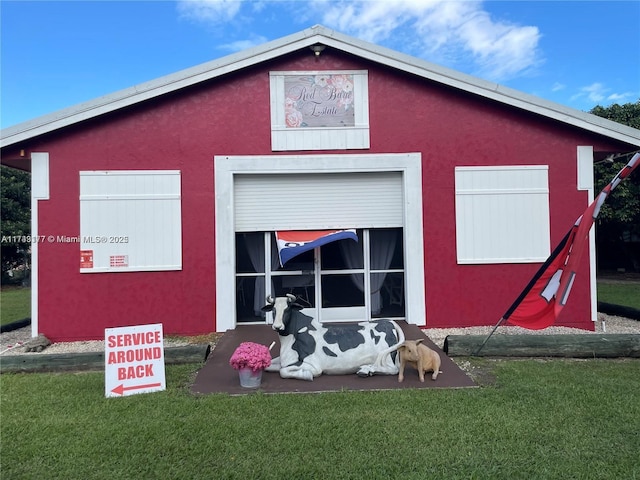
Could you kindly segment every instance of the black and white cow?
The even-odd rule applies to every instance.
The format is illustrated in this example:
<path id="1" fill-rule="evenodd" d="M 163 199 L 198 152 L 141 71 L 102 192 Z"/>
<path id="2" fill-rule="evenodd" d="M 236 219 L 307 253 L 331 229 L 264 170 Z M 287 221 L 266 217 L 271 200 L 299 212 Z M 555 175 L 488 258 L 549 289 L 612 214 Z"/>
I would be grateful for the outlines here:
<path id="1" fill-rule="evenodd" d="M 287 294 L 287 296 L 275 298 L 268 296 L 263 311 L 275 311 L 273 329 L 279 333 L 280 341 L 280 356 L 273 359 L 268 371 L 279 371 L 282 378 L 293 378 L 311 381 L 322 374 L 349 374 L 356 373 L 362 376 L 381 374 L 396 375 L 400 369 L 396 349 L 404 340 L 404 333 L 395 321 L 387 320 L 379 320 L 354 324 L 324 325 L 300 311 L 303 307 L 297 303 L 295 295 Z"/>

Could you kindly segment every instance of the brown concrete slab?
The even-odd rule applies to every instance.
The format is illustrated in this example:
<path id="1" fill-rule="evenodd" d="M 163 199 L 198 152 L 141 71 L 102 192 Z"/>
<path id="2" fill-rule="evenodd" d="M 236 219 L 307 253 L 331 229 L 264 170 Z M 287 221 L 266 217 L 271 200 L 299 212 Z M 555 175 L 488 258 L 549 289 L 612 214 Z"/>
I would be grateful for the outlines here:
<path id="1" fill-rule="evenodd" d="M 278 372 L 263 372 L 261 388 L 255 390 L 243 388 L 239 383 L 238 372 L 231 367 L 228 362 L 236 347 L 242 342 L 251 341 L 269 346 L 272 341 L 277 341 L 271 352 L 274 357 L 279 356 L 279 342 L 277 333 L 266 325 L 240 325 L 233 330 L 227 331 L 218 342 L 204 365 L 199 371 L 191 388 L 192 392 L 198 394 L 224 393 L 235 394 L 244 394 L 260 391 L 266 393 L 292 393 L 375 390 L 439 388 L 461 388 L 477 386 L 469 376 L 463 371 L 432 342 L 427 338 L 423 343 L 439 353 L 442 361 L 441 372 L 436 381 L 432 381 L 428 375 L 423 384 L 419 380 L 417 371 L 408 366 L 405 371 L 405 380 L 399 384 L 396 375 L 377 375 L 365 378 L 359 377 L 355 374 L 349 375 L 323 375 L 311 381 L 292 379 L 282 379 Z M 405 333 L 407 339 L 425 338 L 424 334 L 416 325 L 410 325 L 405 322 L 398 322 Z"/>

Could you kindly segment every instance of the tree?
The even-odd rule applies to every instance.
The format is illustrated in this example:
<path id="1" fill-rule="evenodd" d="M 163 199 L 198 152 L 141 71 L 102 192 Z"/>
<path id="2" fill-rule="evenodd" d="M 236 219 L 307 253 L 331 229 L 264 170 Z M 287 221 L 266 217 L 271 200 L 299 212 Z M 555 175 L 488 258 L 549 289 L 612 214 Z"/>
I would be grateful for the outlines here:
<path id="1" fill-rule="evenodd" d="M 603 206 L 600 213 L 596 227 L 596 238 L 598 249 L 598 268 L 603 269 L 615 267 L 625 267 L 640 270 L 640 244 L 637 240 L 640 235 L 640 174 L 636 171 L 631 177 L 619 184 Z M 640 129 L 640 101 L 621 105 L 615 104 L 606 108 L 599 106 L 594 107 L 589 113 L 635 128 Z M 628 154 L 612 158 L 611 161 L 603 161 L 596 164 L 594 168 L 595 193 L 602 190 L 629 160 L 632 154 Z"/>
<path id="2" fill-rule="evenodd" d="M 615 104 L 605 108 L 606 107 L 597 106 L 592 109 L 590 113 L 616 122 L 625 125 L 638 129 L 640 129 L 640 99 L 635 103 L 628 103 L 623 105 Z"/>
<path id="3" fill-rule="evenodd" d="M 22 265 L 27 266 L 29 262 L 30 250 L 30 242 L 26 241 L 30 234 L 30 223 L 31 219 L 30 204 L 30 192 L 31 184 L 30 173 L 4 166 L 0 166 L 0 215 L 2 220 L 0 224 L 2 283 L 10 281 L 9 272 Z"/>

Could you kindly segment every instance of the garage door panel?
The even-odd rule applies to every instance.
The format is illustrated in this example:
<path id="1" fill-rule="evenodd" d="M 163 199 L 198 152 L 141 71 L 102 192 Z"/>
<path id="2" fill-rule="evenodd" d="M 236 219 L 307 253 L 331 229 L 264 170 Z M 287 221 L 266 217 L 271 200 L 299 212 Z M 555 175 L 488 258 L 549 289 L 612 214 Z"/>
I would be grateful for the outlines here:
<path id="1" fill-rule="evenodd" d="M 234 176 L 234 194 L 235 230 L 239 232 L 246 231 L 260 231 L 337 228 L 402 227 L 403 221 L 402 172 L 361 172 L 357 173 L 277 174 L 243 174 Z"/>

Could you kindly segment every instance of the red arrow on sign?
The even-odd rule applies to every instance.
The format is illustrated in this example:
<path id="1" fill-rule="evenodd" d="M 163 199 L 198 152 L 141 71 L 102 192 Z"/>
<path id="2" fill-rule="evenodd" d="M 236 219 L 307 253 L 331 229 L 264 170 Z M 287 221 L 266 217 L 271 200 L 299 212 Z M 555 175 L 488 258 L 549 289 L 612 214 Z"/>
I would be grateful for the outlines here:
<path id="1" fill-rule="evenodd" d="M 122 396 L 125 391 L 143 389 L 147 388 L 160 387 L 162 383 L 151 383 L 153 384 L 148 384 L 129 386 L 126 387 L 122 384 L 113 389 L 112 388 L 112 393 L 115 393 Z"/>

